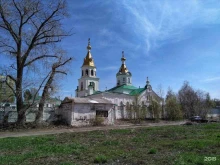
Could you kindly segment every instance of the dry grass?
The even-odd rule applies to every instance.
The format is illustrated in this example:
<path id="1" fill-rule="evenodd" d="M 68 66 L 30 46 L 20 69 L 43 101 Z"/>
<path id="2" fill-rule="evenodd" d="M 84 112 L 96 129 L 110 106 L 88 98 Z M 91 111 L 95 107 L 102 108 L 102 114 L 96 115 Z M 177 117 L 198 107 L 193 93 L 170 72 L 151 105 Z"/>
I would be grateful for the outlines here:
<path id="1" fill-rule="evenodd" d="M 214 124 L 203 124 L 186 126 L 171 126 L 131 129 L 126 129 L 102 131 L 97 131 L 78 133 L 67 133 L 54 135 L 10 138 L 0 139 L 0 164 L 58 164 L 62 165 L 73 164 L 94 164 L 98 163 L 113 164 L 161 164 L 166 165 L 175 164 L 204 165 L 208 164 L 212 165 L 216 165 L 220 164 L 220 126 L 219 122 Z M 217 161 L 204 161 L 205 157 L 216 157 Z"/>

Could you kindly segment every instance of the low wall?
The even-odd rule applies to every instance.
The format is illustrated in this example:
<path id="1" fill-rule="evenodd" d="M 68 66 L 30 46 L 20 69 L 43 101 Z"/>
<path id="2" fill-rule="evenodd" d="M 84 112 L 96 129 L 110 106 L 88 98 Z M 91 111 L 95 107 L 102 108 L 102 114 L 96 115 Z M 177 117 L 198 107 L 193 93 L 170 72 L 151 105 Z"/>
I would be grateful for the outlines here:
<path id="1" fill-rule="evenodd" d="M 18 115 L 17 110 L 10 107 L 6 107 L 8 108 L 1 108 L 0 111 L 0 123 L 2 123 L 4 119 L 4 116 L 8 115 L 8 122 L 11 123 L 16 122 L 17 120 Z M 43 115 L 43 121 L 51 122 L 56 120 L 55 110 L 56 110 L 55 108 L 51 108 L 47 107 L 49 108 L 44 108 Z M 36 112 L 39 110 L 36 108 L 30 108 L 32 109 L 28 109 L 26 113 L 26 122 L 31 122 L 35 121 L 36 116 Z"/>

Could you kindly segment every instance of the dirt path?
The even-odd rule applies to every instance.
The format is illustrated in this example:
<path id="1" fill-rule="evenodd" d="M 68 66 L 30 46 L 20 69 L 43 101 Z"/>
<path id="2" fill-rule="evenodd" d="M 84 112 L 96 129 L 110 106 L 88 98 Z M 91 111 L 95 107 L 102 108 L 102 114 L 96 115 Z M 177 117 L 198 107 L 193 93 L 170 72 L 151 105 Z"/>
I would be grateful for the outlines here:
<path id="1" fill-rule="evenodd" d="M 33 130 L 21 132 L 0 132 L 0 138 L 14 137 L 31 136 L 47 135 L 54 134 L 64 133 L 81 132 L 85 132 L 99 130 L 104 130 L 119 129 L 134 128 L 151 127 L 159 126 L 176 125 L 180 125 L 185 123 L 185 121 L 180 121 L 178 122 L 166 122 L 154 123 L 150 123 L 142 125 L 132 125 L 134 124 L 126 125 L 114 125 L 110 126 L 94 127 L 86 127 L 76 128 L 60 129 L 56 128 L 48 130 Z"/>

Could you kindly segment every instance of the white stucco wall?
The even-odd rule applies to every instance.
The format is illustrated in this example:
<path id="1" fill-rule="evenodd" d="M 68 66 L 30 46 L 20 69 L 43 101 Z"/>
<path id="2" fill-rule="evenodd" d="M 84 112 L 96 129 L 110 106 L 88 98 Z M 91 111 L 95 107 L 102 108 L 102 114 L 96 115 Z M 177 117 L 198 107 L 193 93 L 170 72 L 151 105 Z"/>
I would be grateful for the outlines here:
<path id="1" fill-rule="evenodd" d="M 95 117 L 95 111 L 91 110 L 91 106 L 93 105 L 90 104 L 75 104 L 74 103 L 72 112 L 74 113 L 74 117 L 73 120 L 84 119 L 90 119 Z"/>
<path id="2" fill-rule="evenodd" d="M 71 103 L 73 104 L 68 103 L 66 104 L 62 104 L 62 108 L 59 111 L 59 112 L 62 116 L 62 118 L 66 120 L 69 125 L 76 126 L 84 126 L 92 124 L 90 123 L 91 119 L 95 119 L 96 115 L 96 110 L 107 111 L 108 111 L 108 117 L 103 117 L 104 119 L 104 124 L 108 125 L 110 124 L 114 124 L 114 114 L 113 105 L 111 104 L 97 104 L 79 103 Z"/>
<path id="3" fill-rule="evenodd" d="M 114 111 L 116 112 L 113 112 L 114 116 L 114 119 L 118 119 L 127 118 L 127 114 L 126 107 L 125 108 L 127 101 L 130 104 L 132 104 L 134 97 L 132 96 L 120 94 L 114 93 L 100 93 L 102 94 L 98 94 L 89 96 L 89 97 L 94 98 L 103 98 L 110 101 L 114 104 L 116 105 Z M 121 101 L 122 102 L 124 106 L 122 111 L 121 105 Z"/>
<path id="4" fill-rule="evenodd" d="M 132 83 L 132 77 L 129 75 L 124 74 L 116 76 L 116 82 L 117 80 L 116 84 L 117 86 L 118 80 L 120 81 L 120 85 L 124 84 L 129 85 L 133 84 Z M 129 83 L 128 78 L 130 78 L 130 82 Z M 123 78 L 125 78 L 125 81 L 123 81 Z"/>
<path id="5" fill-rule="evenodd" d="M 114 114 L 114 119 L 119 119 L 128 118 L 128 110 L 127 112 L 126 107 L 127 101 L 130 104 L 132 104 L 135 99 L 135 96 L 130 96 L 130 95 L 115 93 L 105 92 L 103 93 L 97 94 L 89 96 L 89 97 L 94 98 L 103 98 L 110 101 L 114 104 L 116 105 L 114 110 L 115 110 Z M 143 101 L 145 105 L 148 106 L 150 105 L 150 97 L 156 97 L 153 92 L 149 90 L 145 90 L 140 94 L 138 100 L 139 98 L 139 104 L 142 104 Z M 150 113 L 148 111 L 146 117 L 149 118 L 151 117 Z M 124 106 L 122 109 L 121 105 L 121 101 L 122 102 Z"/>
<path id="6" fill-rule="evenodd" d="M 98 91 L 99 89 L 99 78 L 93 77 L 83 77 L 79 79 L 78 82 L 78 91 L 79 89 L 78 93 L 78 97 L 87 96 L 88 94 L 88 87 L 90 83 L 90 82 L 94 82 L 95 86 L 95 91 Z M 83 84 L 83 90 L 81 90 L 81 81 Z"/>

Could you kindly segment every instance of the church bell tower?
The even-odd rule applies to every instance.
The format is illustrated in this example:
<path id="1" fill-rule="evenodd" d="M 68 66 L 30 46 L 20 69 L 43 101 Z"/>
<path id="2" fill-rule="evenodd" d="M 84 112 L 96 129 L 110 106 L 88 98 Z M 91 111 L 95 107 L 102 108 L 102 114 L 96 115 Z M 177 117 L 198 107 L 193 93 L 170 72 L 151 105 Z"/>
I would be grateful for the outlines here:
<path id="1" fill-rule="evenodd" d="M 90 39 L 88 39 L 87 54 L 85 58 L 84 59 L 83 64 L 81 68 L 81 77 L 82 78 L 78 79 L 78 85 L 76 91 L 76 97 L 82 97 L 90 95 L 94 93 L 94 92 L 99 90 L 99 78 L 96 77 L 96 69 L 94 61 L 91 54 L 91 50 Z"/>
<path id="2" fill-rule="evenodd" d="M 116 73 L 117 84 L 116 84 L 117 86 L 124 85 L 132 85 L 132 76 L 131 72 L 129 72 L 127 68 L 125 63 L 126 59 L 124 56 L 124 51 L 122 51 L 122 59 L 121 57 L 122 64 L 117 74 Z"/>

